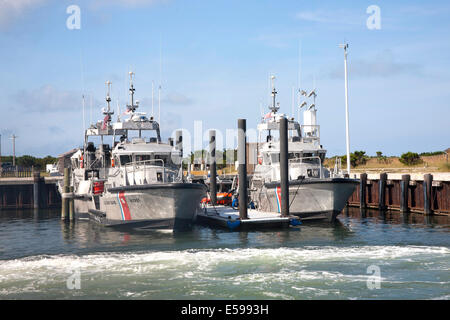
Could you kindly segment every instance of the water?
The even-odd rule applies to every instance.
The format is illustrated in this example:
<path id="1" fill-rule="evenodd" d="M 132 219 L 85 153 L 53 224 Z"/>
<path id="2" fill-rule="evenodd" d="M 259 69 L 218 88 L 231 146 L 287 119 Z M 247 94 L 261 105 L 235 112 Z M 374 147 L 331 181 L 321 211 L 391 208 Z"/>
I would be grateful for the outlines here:
<path id="1" fill-rule="evenodd" d="M 27 212 L 0 212 L 0 299 L 264 299 L 450 299 L 450 217 L 428 217 L 412 214 L 405 216 L 397 212 L 381 214 L 376 211 L 361 212 L 351 208 L 339 217 L 339 223 L 309 223 L 295 229 L 232 233 L 225 230 L 196 226 L 192 231 L 174 234 L 165 232 L 131 232 L 115 231 L 87 221 L 68 224 L 61 222 L 57 211 Z"/>

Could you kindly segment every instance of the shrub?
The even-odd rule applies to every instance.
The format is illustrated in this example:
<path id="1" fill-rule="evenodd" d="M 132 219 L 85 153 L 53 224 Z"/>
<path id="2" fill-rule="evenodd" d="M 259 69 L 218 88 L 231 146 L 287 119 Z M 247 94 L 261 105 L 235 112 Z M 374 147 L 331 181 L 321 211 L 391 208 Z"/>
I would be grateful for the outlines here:
<path id="1" fill-rule="evenodd" d="M 410 166 L 418 164 L 422 162 L 418 153 L 409 152 L 402 154 L 401 157 L 400 156 L 399 161 L 405 165 Z"/>
<path id="2" fill-rule="evenodd" d="M 445 152 L 443 151 L 438 151 L 434 152 L 426 152 L 420 153 L 420 156 L 432 156 L 445 154 Z"/>

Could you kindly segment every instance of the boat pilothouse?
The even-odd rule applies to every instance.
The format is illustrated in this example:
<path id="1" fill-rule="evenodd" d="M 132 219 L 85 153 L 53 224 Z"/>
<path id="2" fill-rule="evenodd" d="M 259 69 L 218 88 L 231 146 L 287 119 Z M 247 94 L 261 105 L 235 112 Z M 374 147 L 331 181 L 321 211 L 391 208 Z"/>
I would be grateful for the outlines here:
<path id="1" fill-rule="evenodd" d="M 107 225 L 128 225 L 140 228 L 183 228 L 190 225 L 193 220 L 201 199 L 206 191 L 203 185 L 185 182 L 181 166 L 182 154 L 181 145 L 173 143 L 171 138 L 167 144 L 161 141 L 160 127 L 153 117 L 147 118 L 146 113 L 136 112 L 140 102 L 134 100 L 133 73 L 130 73 L 130 102 L 126 107 L 127 120 L 112 122 L 111 117 L 114 112 L 110 109 L 109 83 L 108 81 L 107 107 L 103 109 L 104 119 L 86 130 L 84 148 L 76 153 L 72 158 L 72 181 L 75 197 L 75 213 L 80 217 L 89 217 Z M 97 149 L 89 139 L 100 138 L 100 143 Z M 105 137 L 112 137 L 112 147 L 104 142 Z"/>
<path id="2" fill-rule="evenodd" d="M 320 127 L 316 121 L 317 111 L 315 101 L 317 95 L 315 89 L 309 93 L 301 91 L 302 96 L 314 98 L 314 103 L 308 106 L 305 100 L 299 108 L 306 107 L 303 113 L 304 124 L 302 125 L 293 118 L 288 118 L 288 152 L 290 213 L 305 218 L 324 219 L 333 220 L 341 212 L 356 186 L 357 180 L 345 178 L 341 171 L 336 169 L 331 171 L 324 166 L 326 151 L 320 143 Z M 250 197 L 259 210 L 281 212 L 280 203 L 281 199 L 280 188 L 280 142 L 277 138 L 279 135 L 280 119 L 288 117 L 284 114 L 278 113 L 279 105 L 276 101 L 277 92 L 274 85 L 272 85 L 272 104 L 269 108 L 270 112 L 263 117 L 261 122 L 258 126 L 259 139 L 258 144 L 258 161 L 250 185 Z"/>

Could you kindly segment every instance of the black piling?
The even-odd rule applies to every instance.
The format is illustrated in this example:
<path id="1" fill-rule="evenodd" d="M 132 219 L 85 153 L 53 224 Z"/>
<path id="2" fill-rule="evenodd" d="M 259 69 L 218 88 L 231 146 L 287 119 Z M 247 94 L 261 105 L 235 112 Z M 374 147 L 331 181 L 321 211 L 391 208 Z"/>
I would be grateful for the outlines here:
<path id="1" fill-rule="evenodd" d="M 408 202 L 409 187 L 410 179 L 410 175 L 402 175 L 401 186 L 401 191 L 400 206 L 400 210 L 402 213 L 406 213 L 409 211 Z"/>
<path id="2" fill-rule="evenodd" d="M 247 181 L 247 177 L 246 154 L 246 119 L 238 119 L 238 163 L 239 191 L 239 211 L 240 219 L 244 220 L 248 219 L 247 204 L 248 206 Z"/>
<path id="3" fill-rule="evenodd" d="M 387 178 L 387 173 L 382 173 L 380 174 L 379 187 L 379 210 L 386 210 L 385 199 L 386 190 Z"/>
<path id="4" fill-rule="evenodd" d="M 423 187 L 424 193 L 424 215 L 428 215 L 432 214 L 431 202 L 432 196 L 432 186 L 433 176 L 430 174 L 425 174 L 424 177 Z"/>
<path id="5" fill-rule="evenodd" d="M 210 193 L 211 203 L 212 205 L 216 205 L 217 201 L 217 192 L 216 179 L 217 175 L 216 166 L 216 132 L 215 130 L 211 130 L 209 131 L 209 135 L 210 141 L 209 139 L 210 163 Z"/>
<path id="6" fill-rule="evenodd" d="M 40 172 L 38 171 L 34 171 L 33 174 L 33 208 L 35 209 L 39 209 L 40 207 L 40 179 Z"/>
<path id="7" fill-rule="evenodd" d="M 360 176 L 360 208 L 364 209 L 367 208 L 366 192 L 367 186 L 367 173 L 362 173 Z"/>
<path id="8" fill-rule="evenodd" d="M 288 119 L 284 117 L 280 119 L 280 177 L 281 199 L 281 215 L 285 217 L 289 215 L 289 177 L 288 154 Z"/>

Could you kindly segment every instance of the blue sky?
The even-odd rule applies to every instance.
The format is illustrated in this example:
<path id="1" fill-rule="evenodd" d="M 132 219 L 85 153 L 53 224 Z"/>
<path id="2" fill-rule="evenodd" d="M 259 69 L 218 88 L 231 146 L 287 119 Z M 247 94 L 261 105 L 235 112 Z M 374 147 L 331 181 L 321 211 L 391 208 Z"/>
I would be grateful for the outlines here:
<path id="1" fill-rule="evenodd" d="M 193 132 L 194 120 L 203 120 L 203 130 L 235 128 L 238 118 L 247 118 L 247 127 L 256 127 L 260 114 L 260 103 L 267 111 L 269 74 L 276 74 L 281 111 L 290 114 L 292 89 L 298 85 L 299 47 L 301 42 L 301 87 L 308 90 L 317 87 L 318 120 L 321 127 L 321 141 L 330 156 L 345 153 L 345 119 L 343 50 L 337 46 L 344 41 L 349 42 L 349 95 L 351 150 L 363 150 L 372 155 L 379 150 L 388 155 L 398 155 L 407 151 L 420 152 L 442 150 L 450 147 L 450 5 L 445 1 L 297 1 L 248 0 L 244 1 L 168 0 L 93 0 L 89 1 L 41 0 L 5 0 L 0 3 L 0 70 L 0 132 L 2 136 L 2 154 L 12 154 L 10 135 L 14 133 L 18 136 L 16 148 L 18 154 L 56 155 L 81 144 L 83 126 L 81 96 L 83 91 L 87 97 L 86 124 L 90 119 L 90 103 L 92 99 L 93 121 L 101 118 L 100 109 L 104 101 L 106 80 L 112 81 L 113 106 L 119 100 L 122 110 L 127 98 L 127 73 L 130 68 L 136 73 L 135 85 L 137 98 L 141 101 L 141 111 L 151 112 L 151 82 L 162 83 L 162 123 L 164 140 L 176 128 L 185 128 Z M 73 3 L 81 8 L 81 30 L 68 30 L 66 8 Z M 381 16 L 381 30 L 369 30 L 365 23 L 370 15 L 365 10 L 371 5 L 379 5 Z M 161 43 L 162 47 L 162 74 L 160 74 L 160 57 Z"/>

